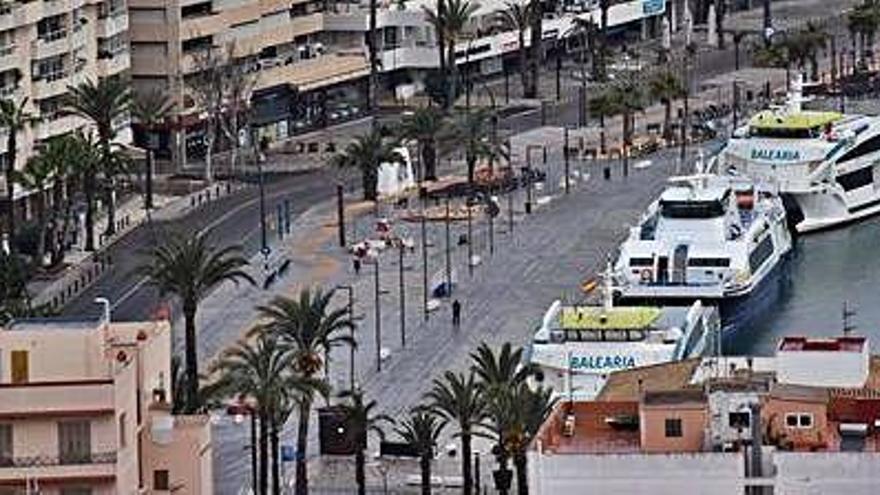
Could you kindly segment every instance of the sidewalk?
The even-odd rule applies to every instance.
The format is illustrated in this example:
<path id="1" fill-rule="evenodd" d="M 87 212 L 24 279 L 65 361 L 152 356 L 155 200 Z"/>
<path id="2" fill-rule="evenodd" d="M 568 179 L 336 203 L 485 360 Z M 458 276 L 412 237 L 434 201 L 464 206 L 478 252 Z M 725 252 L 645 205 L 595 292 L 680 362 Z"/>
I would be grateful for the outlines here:
<path id="1" fill-rule="evenodd" d="M 149 220 L 160 221 L 178 218 L 212 200 L 237 190 L 241 187 L 232 188 L 230 184 L 218 183 L 201 188 L 187 195 L 181 196 L 154 195 L 154 209 L 148 213 L 144 206 L 143 195 L 137 194 L 118 205 L 115 214 L 117 233 L 109 239 L 102 233 L 106 231 L 108 220 L 106 213 L 99 213 L 94 226 L 96 250 L 92 252 L 83 251 L 84 237 L 65 254 L 65 267 L 61 272 L 55 273 L 50 277 L 33 280 L 28 287 L 34 307 L 46 306 L 51 310 L 63 307 L 65 303 L 75 297 L 99 279 L 105 271 L 112 268 L 113 260 L 105 255 L 107 248 Z"/>

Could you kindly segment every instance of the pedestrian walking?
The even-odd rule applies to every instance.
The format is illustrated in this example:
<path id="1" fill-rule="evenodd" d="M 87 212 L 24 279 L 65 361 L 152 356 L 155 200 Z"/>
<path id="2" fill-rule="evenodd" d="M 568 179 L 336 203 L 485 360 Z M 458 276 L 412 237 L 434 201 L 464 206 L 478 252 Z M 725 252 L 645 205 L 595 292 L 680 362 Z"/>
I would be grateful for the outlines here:
<path id="1" fill-rule="evenodd" d="M 354 271 L 356 275 L 359 275 L 361 268 L 361 262 L 360 258 L 356 257 L 354 258 L 353 259 L 353 265 Z"/>
<path id="2" fill-rule="evenodd" d="M 452 324 L 455 329 L 457 329 L 460 327 L 461 315 L 461 304 L 459 300 L 455 299 L 452 304 Z"/>

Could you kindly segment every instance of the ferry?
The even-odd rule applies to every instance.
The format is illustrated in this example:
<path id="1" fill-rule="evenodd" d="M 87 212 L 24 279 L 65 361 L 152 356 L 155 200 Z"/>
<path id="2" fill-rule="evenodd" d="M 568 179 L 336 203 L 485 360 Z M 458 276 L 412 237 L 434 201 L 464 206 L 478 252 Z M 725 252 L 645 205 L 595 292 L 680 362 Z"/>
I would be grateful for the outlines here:
<path id="1" fill-rule="evenodd" d="M 650 207 L 622 245 L 614 270 L 616 295 L 623 301 L 676 304 L 686 304 L 697 300 L 721 305 L 722 318 L 734 317 L 743 308 L 733 304 L 743 302 L 768 280 L 792 249 L 792 241 L 782 200 L 775 192 L 758 189 L 753 182 L 699 173 L 694 176 L 671 178 L 672 183 Z"/>
<path id="2" fill-rule="evenodd" d="M 749 177 L 753 180 L 771 183 L 781 193 L 789 211 L 789 220 L 798 232 L 804 233 L 834 227 L 880 213 L 880 118 L 872 116 L 803 110 L 803 77 L 794 77 L 785 105 L 760 112 L 736 130 L 717 157 L 719 172 Z"/>
<path id="3" fill-rule="evenodd" d="M 604 305 L 565 305 L 556 300 L 546 312 L 529 348 L 529 362 L 538 369 L 538 379 L 544 385 L 550 385 L 563 400 L 593 400 L 602 389 L 610 374 L 616 371 L 652 365 L 720 352 L 720 317 L 717 309 L 697 302 L 687 307 L 615 306 L 608 296 Z"/>

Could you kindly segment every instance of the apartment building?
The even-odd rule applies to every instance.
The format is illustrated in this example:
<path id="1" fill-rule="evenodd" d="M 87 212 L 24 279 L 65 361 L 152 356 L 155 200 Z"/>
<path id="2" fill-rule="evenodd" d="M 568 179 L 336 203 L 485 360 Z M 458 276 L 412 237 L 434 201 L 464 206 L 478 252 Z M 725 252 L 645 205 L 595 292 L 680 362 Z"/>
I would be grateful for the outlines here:
<path id="1" fill-rule="evenodd" d="M 575 490 L 612 489 L 618 493 L 742 493 L 744 486 L 774 488 L 774 493 L 875 493 L 880 473 L 880 356 L 871 356 L 866 338 L 846 336 L 828 339 L 793 337 L 782 339 L 774 356 L 703 358 L 613 373 L 595 401 L 560 403 L 541 428 L 529 452 L 530 486 L 537 495 Z"/>
<path id="2" fill-rule="evenodd" d="M 206 416 L 171 416 L 170 387 L 171 330 L 168 322 L 110 323 L 106 321 L 98 322 L 22 321 L 0 329 L 0 495 L 32 493 L 69 495 L 155 493 L 212 494 L 212 451 L 210 423 Z"/>
<path id="3" fill-rule="evenodd" d="M 178 0 L 129 0 L 132 49 L 132 80 L 136 89 L 163 88 L 176 98 L 181 113 L 176 126 L 185 130 L 188 156 L 199 155 L 203 130 L 196 102 L 191 91 L 191 76 L 198 70 L 198 55 L 211 47 L 224 56 L 228 47 L 233 47 L 232 58 L 254 76 L 253 107 L 253 122 L 260 131 L 271 138 L 284 138 L 298 130 L 319 127 L 363 114 L 368 64 L 363 42 L 364 32 L 363 25 L 351 30 L 344 23 L 333 26 L 333 21 L 324 9 L 327 3 L 322 0 Z M 163 147 L 181 147 L 182 143 L 171 143 L 169 133 L 163 137 Z"/>
<path id="4" fill-rule="evenodd" d="M 83 127 L 86 123 L 82 118 L 60 112 L 68 87 L 89 80 L 127 73 L 130 66 L 128 30 L 129 24 L 125 0 L 47 0 L 0 2 L 0 97 L 18 102 L 27 99 L 26 111 L 39 120 L 19 134 L 16 167 L 21 167 L 43 140 Z M 119 122 L 119 140 L 126 141 L 131 138 L 127 122 Z M 0 156 L 6 157 L 6 129 L 0 129 Z M 16 197 L 24 197 L 28 192 L 17 188 Z M 5 179 L 0 177 L 0 190 L 6 191 Z M 18 205 L 23 216 L 25 212 L 24 205 Z"/>

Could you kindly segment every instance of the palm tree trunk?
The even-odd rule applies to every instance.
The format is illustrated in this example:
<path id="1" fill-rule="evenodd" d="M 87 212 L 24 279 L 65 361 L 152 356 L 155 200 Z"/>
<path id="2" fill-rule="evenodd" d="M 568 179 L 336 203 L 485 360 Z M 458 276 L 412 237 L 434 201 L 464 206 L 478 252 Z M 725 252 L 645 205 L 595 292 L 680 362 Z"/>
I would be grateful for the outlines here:
<path id="1" fill-rule="evenodd" d="M 205 180 L 209 183 L 213 181 L 213 152 L 215 137 L 214 121 L 210 118 L 206 124 L 205 145 L 206 145 L 205 158 Z"/>
<path id="2" fill-rule="evenodd" d="M 664 138 L 667 142 L 671 141 L 672 137 L 671 123 L 672 103 L 672 98 L 667 98 L 664 102 Z"/>
<path id="3" fill-rule="evenodd" d="M 356 473 L 355 471 L 356 482 L 358 489 L 358 495 L 365 495 L 366 492 L 365 487 L 365 457 L 363 448 L 358 448 L 355 453 Z"/>
<path id="4" fill-rule="evenodd" d="M 538 95 L 540 72 L 539 68 L 543 60 L 542 11 L 542 3 L 538 0 L 531 0 L 532 4 L 531 6 L 530 25 L 531 49 L 530 72 L 531 72 L 529 84 L 530 94 L 524 96 L 527 98 L 536 98 Z"/>
<path id="5" fill-rule="evenodd" d="M 44 261 L 46 238 L 47 223 L 46 218 L 46 200 L 45 193 L 43 189 L 43 184 L 39 184 L 37 211 L 38 227 L 38 237 L 36 249 L 36 266 L 41 269 L 44 265 Z"/>
<path id="6" fill-rule="evenodd" d="M 455 57 L 455 41 L 451 39 L 447 41 L 447 68 L 449 73 L 449 77 L 447 86 L 449 91 L 447 99 L 447 110 L 453 107 L 457 98 L 458 84 L 458 72 Z"/>
<path id="7" fill-rule="evenodd" d="M 436 150 L 433 138 L 425 141 L 422 146 L 423 178 L 421 179 L 433 181 L 437 179 L 436 174 Z"/>
<path id="8" fill-rule="evenodd" d="M 523 89 L 523 97 L 529 97 L 528 95 L 533 94 L 529 80 L 528 59 L 528 50 L 525 44 L 525 40 L 524 31 L 520 30 L 519 33 L 519 43 L 520 47 L 518 52 L 519 56 L 519 60 L 521 84 Z"/>
<path id="9" fill-rule="evenodd" d="M 624 176 L 628 175 L 628 152 L 629 131 L 630 117 L 629 112 L 624 112 L 623 116 L 623 135 L 621 151 L 623 168 L 623 172 Z"/>
<path id="10" fill-rule="evenodd" d="M 185 346 L 186 390 L 186 412 L 191 413 L 195 412 L 199 406 L 198 393 L 198 376 L 197 345 L 195 319 L 197 310 L 195 301 L 185 301 L 183 307 L 185 322 Z"/>
<path id="11" fill-rule="evenodd" d="M 94 239 L 95 215 L 95 196 L 96 180 L 94 171 L 91 170 L 86 172 L 83 182 L 83 187 L 86 198 L 85 226 L 86 228 L 85 251 L 94 251 L 95 247 Z"/>
<path id="12" fill-rule="evenodd" d="M 473 152 L 468 152 L 466 157 L 467 165 L 468 180 L 468 184 L 473 184 L 475 179 L 476 157 Z"/>
<path id="13" fill-rule="evenodd" d="M 6 183 L 6 200 L 7 230 L 9 237 L 10 250 L 14 252 L 15 248 L 16 225 L 14 201 L 14 175 L 17 147 L 17 132 L 13 129 L 8 129 L 6 163 L 5 177 Z"/>
<path id="14" fill-rule="evenodd" d="M 258 489 L 258 493 L 262 495 L 268 495 L 268 470 L 269 464 L 268 451 L 269 419 L 267 414 L 260 412 L 259 415 L 259 440 L 258 440 L 260 452 L 259 472 Z"/>
<path id="15" fill-rule="evenodd" d="M 148 149 L 146 159 L 145 182 L 145 209 L 149 210 L 153 208 L 153 180 L 154 158 L 154 152 L 150 149 Z"/>
<path id="16" fill-rule="evenodd" d="M 308 479 L 306 459 L 306 451 L 308 442 L 309 419 L 311 408 L 311 400 L 303 400 L 299 405 L 299 412 L 297 438 L 295 495 L 308 495 Z"/>
<path id="17" fill-rule="evenodd" d="M 431 457 L 428 455 L 422 455 L 420 458 L 421 484 L 421 491 L 422 495 L 431 495 Z"/>
<path id="18" fill-rule="evenodd" d="M 607 34 L 608 22 L 608 11 L 610 7 L 610 0 L 604 0 L 600 3 L 601 13 L 600 27 L 601 31 L 600 41 L 598 50 L 599 60 L 599 80 L 603 82 L 605 81 L 607 76 L 606 59 Z"/>
<path id="19" fill-rule="evenodd" d="M 378 198 L 377 187 L 377 172 L 378 171 L 371 167 L 363 170 L 362 173 L 362 183 L 364 200 L 369 201 L 374 201 Z"/>
<path id="20" fill-rule="evenodd" d="M 607 152 L 607 148 L 605 126 L 605 118 L 604 114 L 600 114 L 599 118 L 600 128 L 600 154 L 604 156 Z"/>
<path id="21" fill-rule="evenodd" d="M 527 458 L 524 452 L 516 453 L 513 458 L 516 472 L 517 486 L 517 491 L 518 495 L 528 495 L 529 491 L 528 486 L 527 463 Z"/>
<path id="22" fill-rule="evenodd" d="M 108 238 L 116 233 L 116 211 L 114 194 L 113 177 L 106 177 L 105 182 L 104 193 L 107 211 L 107 224 L 105 230 L 105 234 Z"/>
<path id="23" fill-rule="evenodd" d="M 273 495 L 281 495 L 282 491 L 280 476 L 279 443 L 279 430 L 280 426 L 277 421 L 273 420 L 271 425 L 270 440 L 272 468 L 272 491 Z"/>
<path id="24" fill-rule="evenodd" d="M 369 5 L 369 23 L 370 29 L 368 33 L 368 42 L 370 70 L 369 81 L 369 107 L 368 111 L 372 112 L 377 108 L 378 92 L 378 64 L 377 55 L 378 51 L 377 42 L 377 0 L 370 0 Z"/>
<path id="25" fill-rule="evenodd" d="M 463 495 L 471 495 L 473 490 L 473 479 L 471 469 L 472 468 L 471 461 L 472 454 L 471 439 L 471 433 L 462 431 L 461 435 L 462 461 Z"/>

